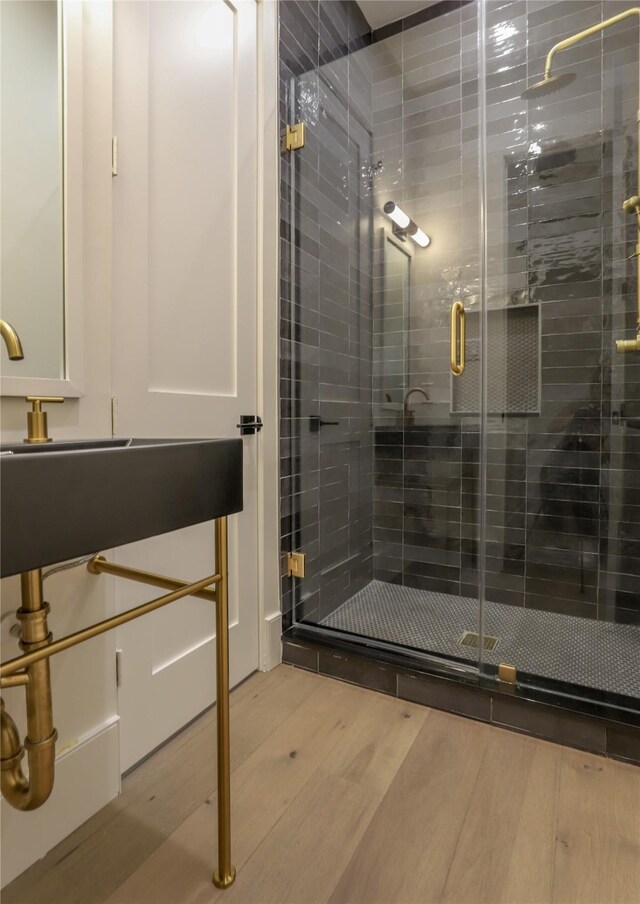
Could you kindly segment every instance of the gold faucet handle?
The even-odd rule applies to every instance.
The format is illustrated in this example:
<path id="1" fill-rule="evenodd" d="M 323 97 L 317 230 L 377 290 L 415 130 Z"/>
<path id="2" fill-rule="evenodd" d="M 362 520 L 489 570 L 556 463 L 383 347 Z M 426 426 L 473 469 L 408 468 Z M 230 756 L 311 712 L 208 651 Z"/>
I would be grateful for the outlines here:
<path id="1" fill-rule="evenodd" d="M 27 416 L 28 430 L 28 435 L 24 442 L 31 444 L 44 443 L 53 441 L 48 435 L 47 414 L 41 409 L 42 404 L 57 403 L 63 403 L 65 398 L 54 396 L 26 396 L 25 401 L 32 404 L 32 410 L 28 412 Z"/>
<path id="2" fill-rule="evenodd" d="M 25 401 L 33 404 L 33 411 L 40 411 L 40 404 L 45 403 L 62 403 L 66 400 L 62 397 L 52 396 L 25 396 Z"/>

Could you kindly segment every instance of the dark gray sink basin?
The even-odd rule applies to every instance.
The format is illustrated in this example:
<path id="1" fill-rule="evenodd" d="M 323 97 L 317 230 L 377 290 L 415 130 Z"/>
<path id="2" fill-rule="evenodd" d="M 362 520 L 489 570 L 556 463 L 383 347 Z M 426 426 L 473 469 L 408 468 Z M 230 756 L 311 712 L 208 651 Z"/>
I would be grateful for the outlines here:
<path id="1" fill-rule="evenodd" d="M 37 445 L 18 444 L 0 446 L 0 480 L 1 502 L 0 573 L 3 577 L 118 546 L 240 511 L 243 505 L 242 466 L 242 439 L 200 440 L 112 439 L 81 442 L 66 442 Z"/>

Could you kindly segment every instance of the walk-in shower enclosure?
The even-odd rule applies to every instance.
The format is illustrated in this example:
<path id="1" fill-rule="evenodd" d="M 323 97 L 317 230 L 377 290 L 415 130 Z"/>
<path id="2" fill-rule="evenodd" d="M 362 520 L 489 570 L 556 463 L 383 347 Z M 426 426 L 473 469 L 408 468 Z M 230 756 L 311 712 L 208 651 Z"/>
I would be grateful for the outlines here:
<path id="1" fill-rule="evenodd" d="M 622 203 L 638 192 L 638 19 L 629 18 L 556 55 L 554 74 L 575 74 L 541 96 L 522 97 L 528 87 L 543 78 L 547 53 L 557 42 L 628 8 L 630 4 L 584 0 L 442 3 L 372 33 L 354 2 L 281 2 L 281 122 L 305 124 L 305 147 L 281 154 L 281 443 L 283 595 L 286 624 L 406 654 L 408 661 L 443 662 L 491 680 L 501 675 L 584 699 L 596 698 L 630 710 L 640 706 L 640 352 L 618 353 L 615 340 L 635 338 L 637 303 L 637 222 Z M 431 239 L 424 248 L 383 211 L 391 201 Z M 453 376 L 450 358 L 461 356 L 460 320 L 450 315 L 456 301 L 465 306 L 464 374 Z M 286 552 L 305 553 L 305 578 L 287 577 Z"/>

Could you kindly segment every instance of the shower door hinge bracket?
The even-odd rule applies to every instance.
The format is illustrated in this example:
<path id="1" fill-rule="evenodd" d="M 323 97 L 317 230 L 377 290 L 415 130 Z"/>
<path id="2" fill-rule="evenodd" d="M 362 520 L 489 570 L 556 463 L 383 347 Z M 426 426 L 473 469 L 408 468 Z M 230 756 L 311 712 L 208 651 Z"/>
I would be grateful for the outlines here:
<path id="1" fill-rule="evenodd" d="M 290 151 L 298 150 L 304 147 L 305 143 L 305 124 L 301 122 L 286 126 L 285 139 L 285 150 Z"/>
<path id="2" fill-rule="evenodd" d="M 288 577 L 305 578 L 305 554 L 301 553 L 294 553 L 292 552 L 287 554 L 287 573 Z"/>
<path id="3" fill-rule="evenodd" d="M 112 168 L 111 171 L 113 177 L 118 176 L 118 140 L 117 136 L 112 136 L 112 145 L 111 164 Z"/>
<path id="4" fill-rule="evenodd" d="M 513 684 L 517 683 L 517 671 L 515 666 L 510 664 L 500 663 L 498 667 L 498 678 L 502 681 Z"/>

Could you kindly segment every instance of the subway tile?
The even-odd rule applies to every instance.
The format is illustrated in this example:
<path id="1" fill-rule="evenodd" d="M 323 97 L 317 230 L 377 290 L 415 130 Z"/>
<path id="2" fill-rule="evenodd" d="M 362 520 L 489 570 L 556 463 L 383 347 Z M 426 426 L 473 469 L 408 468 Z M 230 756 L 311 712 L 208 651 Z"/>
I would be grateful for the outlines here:
<path id="1" fill-rule="evenodd" d="M 312 647 L 285 639 L 283 639 L 283 645 L 282 649 L 283 655 L 283 662 L 314 672 L 318 672 L 318 651 Z"/>
<path id="2" fill-rule="evenodd" d="M 606 754 L 607 740 L 606 722 L 568 713 L 560 708 L 520 701 L 512 698 L 495 695 L 492 702 L 491 720 L 493 724 L 500 725 L 562 744 L 602 754 Z"/>
<path id="3" fill-rule="evenodd" d="M 640 728 L 636 726 L 607 723 L 606 736 L 606 751 L 608 756 L 634 763 L 640 766 Z"/>
<path id="4" fill-rule="evenodd" d="M 384 665 L 362 657 L 340 653 L 325 649 L 320 649 L 318 657 L 319 673 L 387 694 L 396 696 L 397 686 L 396 674 L 393 669 Z"/>
<path id="5" fill-rule="evenodd" d="M 402 699 L 434 708 L 456 713 L 483 721 L 489 722 L 491 717 L 491 696 L 473 688 L 467 688 L 456 682 L 439 679 L 421 673 L 409 671 L 399 671 L 397 694 Z"/>

